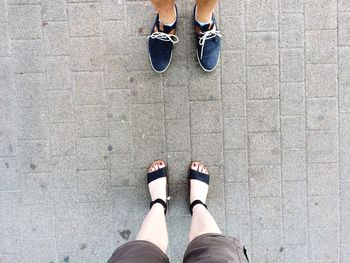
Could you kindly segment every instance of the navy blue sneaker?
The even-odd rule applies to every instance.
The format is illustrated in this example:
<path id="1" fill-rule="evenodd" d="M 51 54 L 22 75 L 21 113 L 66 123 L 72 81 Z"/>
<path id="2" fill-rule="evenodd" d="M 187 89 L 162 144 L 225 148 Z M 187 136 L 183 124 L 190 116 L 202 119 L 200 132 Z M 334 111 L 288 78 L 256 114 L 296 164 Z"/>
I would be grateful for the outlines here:
<path id="1" fill-rule="evenodd" d="M 203 70 L 207 72 L 213 71 L 217 67 L 219 60 L 221 48 L 221 39 L 222 37 L 220 31 L 219 32 L 214 14 L 213 13 L 212 19 L 212 23 L 202 26 L 197 22 L 195 18 L 196 7 L 195 5 L 193 16 L 193 21 L 195 33 L 195 37 L 197 45 L 197 56 L 199 63 Z"/>
<path id="2" fill-rule="evenodd" d="M 167 70 L 170 64 L 172 59 L 172 55 L 173 45 L 178 42 L 178 38 L 175 34 L 176 26 L 178 18 L 178 13 L 175 5 L 176 15 L 176 19 L 175 23 L 171 26 L 167 26 L 162 24 L 159 19 L 159 15 L 157 15 L 155 23 L 150 36 L 148 36 L 149 54 L 150 62 L 153 69 L 158 73 L 162 73 Z"/>

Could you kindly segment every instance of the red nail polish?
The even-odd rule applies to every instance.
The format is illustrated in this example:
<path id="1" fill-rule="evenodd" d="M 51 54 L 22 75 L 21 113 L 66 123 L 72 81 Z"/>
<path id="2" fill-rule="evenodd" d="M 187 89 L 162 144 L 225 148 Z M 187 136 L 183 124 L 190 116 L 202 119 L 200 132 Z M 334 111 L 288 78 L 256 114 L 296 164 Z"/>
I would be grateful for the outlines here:
<path id="1" fill-rule="evenodd" d="M 197 164 L 193 164 L 195 168 L 196 165 Z"/>

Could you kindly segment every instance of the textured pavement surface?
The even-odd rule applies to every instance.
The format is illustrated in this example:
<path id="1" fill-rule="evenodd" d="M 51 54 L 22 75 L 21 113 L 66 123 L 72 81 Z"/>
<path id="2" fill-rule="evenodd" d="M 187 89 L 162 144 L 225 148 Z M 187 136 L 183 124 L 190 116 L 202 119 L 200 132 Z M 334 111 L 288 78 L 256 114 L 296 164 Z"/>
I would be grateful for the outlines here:
<path id="1" fill-rule="evenodd" d="M 117 246 L 135 237 L 143 217 L 147 212 L 149 199 L 145 179 L 146 168 L 154 159 L 163 158 L 169 163 L 171 198 L 168 218 L 170 237 L 169 254 L 173 262 L 180 262 L 187 242 L 190 218 L 187 208 L 187 190 L 186 171 L 191 160 L 200 160 L 207 164 L 212 175 L 209 208 L 225 233 L 238 237 L 247 247 L 252 263 L 350 263 L 350 0 L 222 0 L 216 12 L 224 38 L 220 67 L 212 74 L 203 73 L 196 61 L 191 24 L 193 1 L 178 0 L 180 16 L 178 34 L 180 41 L 176 47 L 170 69 L 163 76 L 153 73 L 149 65 L 146 49 L 146 38 L 154 19 L 154 11 L 148 1 L 116 0 L 0 0 L 0 263 L 105 262 Z"/>

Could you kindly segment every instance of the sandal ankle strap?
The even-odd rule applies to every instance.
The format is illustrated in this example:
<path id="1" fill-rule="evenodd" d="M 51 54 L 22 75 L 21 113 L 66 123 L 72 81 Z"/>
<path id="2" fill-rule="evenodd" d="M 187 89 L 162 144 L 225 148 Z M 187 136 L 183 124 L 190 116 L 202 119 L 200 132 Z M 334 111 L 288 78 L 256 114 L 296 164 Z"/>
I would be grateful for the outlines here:
<path id="1" fill-rule="evenodd" d="M 150 210 L 154 204 L 159 203 L 164 207 L 164 213 L 166 216 L 167 209 L 167 205 L 165 201 L 159 198 L 151 202 L 150 203 Z"/>
<path id="2" fill-rule="evenodd" d="M 191 203 L 190 208 L 191 216 L 193 213 L 193 208 L 195 205 L 199 204 L 203 205 L 206 209 L 208 209 L 206 204 L 202 202 L 203 201 L 196 199 L 198 200 L 195 200 Z"/>

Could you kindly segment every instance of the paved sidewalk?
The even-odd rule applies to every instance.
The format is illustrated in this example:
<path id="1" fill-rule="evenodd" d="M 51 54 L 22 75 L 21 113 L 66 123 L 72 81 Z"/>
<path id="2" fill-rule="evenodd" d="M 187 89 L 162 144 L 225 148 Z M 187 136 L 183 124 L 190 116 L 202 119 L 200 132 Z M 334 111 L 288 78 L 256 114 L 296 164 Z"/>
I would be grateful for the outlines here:
<path id="1" fill-rule="evenodd" d="M 212 74 L 203 73 L 196 61 L 191 24 L 193 0 L 178 0 L 180 16 L 178 34 L 180 41 L 175 48 L 173 64 L 165 74 L 159 75 L 151 71 L 146 51 L 146 37 L 154 21 L 154 12 L 148 1 L 116 0 L 0 0 L 0 263 L 105 262 L 117 246 L 134 238 L 148 207 L 149 200 L 145 179 L 145 168 L 155 159 L 164 158 L 169 162 L 171 197 L 168 219 L 170 236 L 169 254 L 173 262 L 180 263 L 187 241 L 190 217 L 187 207 L 187 167 L 191 160 L 200 160 L 209 165 L 213 177 L 208 205 L 224 233 L 238 237 L 246 246 L 253 263 L 350 263 L 350 0 L 222 0 L 216 13 L 224 36 L 220 67 Z"/>

